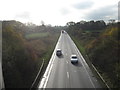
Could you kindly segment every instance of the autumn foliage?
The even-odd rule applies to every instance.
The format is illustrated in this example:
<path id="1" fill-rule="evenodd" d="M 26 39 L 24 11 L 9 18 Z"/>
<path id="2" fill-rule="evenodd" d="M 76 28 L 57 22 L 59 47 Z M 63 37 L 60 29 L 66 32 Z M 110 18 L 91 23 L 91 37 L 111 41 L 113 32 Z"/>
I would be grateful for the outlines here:
<path id="1" fill-rule="evenodd" d="M 55 44 L 59 35 L 60 34 L 56 34 L 55 30 L 50 30 L 54 28 L 50 27 L 46 27 L 29 25 L 29 26 L 17 21 L 3 21 L 2 24 L 2 55 L 3 69 L 3 73 L 5 85 L 6 88 L 30 88 L 38 72 L 44 57 L 46 59 L 45 62 L 45 67 L 46 67 L 52 52 L 52 49 L 54 49 Z M 46 35 L 41 35 L 40 37 L 32 38 L 32 37 L 28 39 L 28 38 L 25 37 L 28 35 L 33 34 L 36 33 L 47 33 L 47 37 Z M 54 32 L 54 36 L 53 34 Z M 35 36 L 34 34 L 33 36 Z"/>
<path id="2" fill-rule="evenodd" d="M 119 29 L 120 23 L 112 23 L 108 24 L 108 25 L 103 22 L 105 21 L 97 21 L 97 23 L 93 21 L 88 21 L 90 22 L 83 22 L 73 23 L 72 21 L 72 25 L 70 22 L 67 29 L 68 33 L 73 37 L 76 39 L 79 44 L 79 45 L 83 47 L 85 51 L 83 52 L 85 52 L 83 56 L 88 56 L 91 63 L 96 67 L 107 83 L 111 88 L 120 88 L 119 82 L 120 80 L 120 61 L 119 63 L 120 56 L 118 55 L 120 50 L 120 36 L 119 38 L 120 31 L 120 27 Z M 98 22 L 99 22 L 99 26 L 102 26 L 97 29 Z M 88 24 L 89 26 L 89 27 L 87 26 Z M 97 28 L 94 28 L 95 27 Z"/>

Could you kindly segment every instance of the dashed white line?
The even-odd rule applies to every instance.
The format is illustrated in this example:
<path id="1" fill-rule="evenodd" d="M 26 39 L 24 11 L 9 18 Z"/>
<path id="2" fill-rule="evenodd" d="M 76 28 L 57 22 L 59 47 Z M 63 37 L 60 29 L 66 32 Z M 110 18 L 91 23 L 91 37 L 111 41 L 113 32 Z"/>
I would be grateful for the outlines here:
<path id="1" fill-rule="evenodd" d="M 76 70 L 73 72 L 78 72 Z"/>
<path id="2" fill-rule="evenodd" d="M 67 72 L 67 76 L 69 79 L 69 72 Z"/>
<path id="3" fill-rule="evenodd" d="M 65 62 L 68 64 L 68 61 Z"/>
<path id="4" fill-rule="evenodd" d="M 85 65 L 88 66 L 86 62 L 82 56 L 77 47 L 69 35 L 68 36 L 70 39 L 72 41 L 73 45 L 74 45 L 75 49 L 80 57 L 82 58 L 82 62 L 81 62 L 88 76 L 88 77 L 93 87 L 95 88 L 95 85 L 93 83 L 87 70 L 86 69 Z M 85 64 L 85 65 L 84 65 Z"/>

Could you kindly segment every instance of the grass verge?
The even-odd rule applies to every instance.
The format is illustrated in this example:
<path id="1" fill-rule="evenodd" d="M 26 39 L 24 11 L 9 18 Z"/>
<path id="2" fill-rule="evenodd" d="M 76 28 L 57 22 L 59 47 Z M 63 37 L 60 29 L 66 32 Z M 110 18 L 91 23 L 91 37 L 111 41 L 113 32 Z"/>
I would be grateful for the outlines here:
<path id="1" fill-rule="evenodd" d="M 99 82 L 102 88 L 108 88 L 106 86 L 101 79 L 95 70 L 92 65 L 92 63 L 89 58 L 85 50 L 85 49 L 80 42 L 81 41 L 76 38 L 70 35 L 72 40 L 73 40 L 80 52 L 83 56 L 83 57 L 87 63 L 90 68 L 92 72 Z"/>

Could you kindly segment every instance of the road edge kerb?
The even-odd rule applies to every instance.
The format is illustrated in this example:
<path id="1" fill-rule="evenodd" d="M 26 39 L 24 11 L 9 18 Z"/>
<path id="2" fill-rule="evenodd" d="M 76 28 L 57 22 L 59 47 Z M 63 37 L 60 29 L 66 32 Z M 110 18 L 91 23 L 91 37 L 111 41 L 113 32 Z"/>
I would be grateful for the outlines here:
<path id="1" fill-rule="evenodd" d="M 109 90 L 111 90 L 107 83 L 106 83 L 104 79 L 101 75 L 97 70 L 93 64 L 92 65 L 93 68 L 99 76 L 103 82 L 104 84 L 105 82 L 105 84 Z M 75 42 L 74 44 L 76 48 L 77 48 L 76 50 L 80 53 L 81 57 L 84 61 L 85 62 L 86 62 L 85 64 L 88 66 L 87 63 L 85 60 L 78 49 L 76 45 L 75 44 Z M 73 43 L 75 41 L 72 40 L 73 39 L 71 39 Z M 70 36 L 68 35 L 70 38 L 72 38 Z"/>
<path id="2" fill-rule="evenodd" d="M 55 60 L 53 59 L 55 56 L 55 51 L 58 45 L 62 34 L 60 34 L 60 36 L 58 40 L 55 48 L 52 55 L 47 67 L 45 72 L 40 82 L 40 84 L 38 88 L 45 88 L 47 83 L 47 81 L 51 71 L 53 62 Z"/>
<path id="3" fill-rule="evenodd" d="M 95 86 L 91 79 L 91 78 L 87 70 L 86 69 L 86 68 L 90 68 L 89 67 L 85 60 L 82 56 L 79 50 L 74 42 L 69 35 L 68 35 L 72 42 L 75 48 L 75 49 L 79 54 L 83 61 L 82 62 L 83 65 L 86 72 L 87 72 L 87 74 L 91 82 L 91 83 L 95 89 Z M 83 63 L 84 63 L 85 64 L 83 64 Z"/>

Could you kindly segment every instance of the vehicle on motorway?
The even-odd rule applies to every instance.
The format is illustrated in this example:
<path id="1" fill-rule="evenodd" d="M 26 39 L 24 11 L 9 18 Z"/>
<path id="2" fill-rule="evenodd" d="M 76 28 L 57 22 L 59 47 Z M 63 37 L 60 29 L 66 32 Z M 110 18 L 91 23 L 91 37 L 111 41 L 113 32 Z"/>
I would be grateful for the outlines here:
<path id="1" fill-rule="evenodd" d="M 57 49 L 56 51 L 56 55 L 59 56 L 63 55 L 62 54 L 62 50 L 61 49 Z"/>
<path id="2" fill-rule="evenodd" d="M 78 63 L 78 60 L 77 55 L 73 54 L 75 55 L 71 55 L 71 63 Z"/>
<path id="3" fill-rule="evenodd" d="M 64 33 L 64 30 L 62 30 L 62 33 Z"/>

